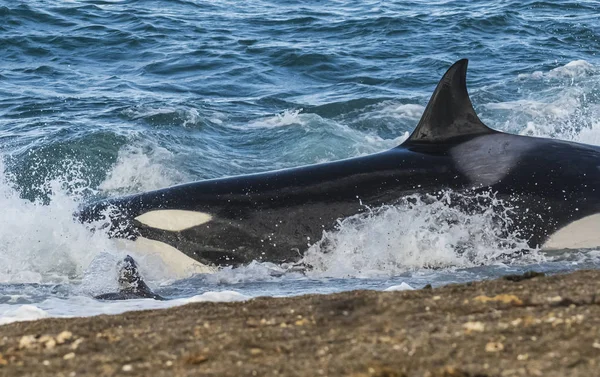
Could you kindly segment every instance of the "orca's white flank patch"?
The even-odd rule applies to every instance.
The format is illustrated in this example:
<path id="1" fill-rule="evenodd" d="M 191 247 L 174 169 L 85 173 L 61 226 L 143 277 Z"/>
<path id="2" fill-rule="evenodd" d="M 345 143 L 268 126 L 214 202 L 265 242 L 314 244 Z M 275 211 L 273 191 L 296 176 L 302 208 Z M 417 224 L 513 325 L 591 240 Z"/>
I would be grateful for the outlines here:
<path id="1" fill-rule="evenodd" d="M 157 257 L 163 262 L 170 275 L 179 279 L 188 277 L 194 274 L 207 273 L 214 273 L 217 269 L 216 267 L 205 265 L 191 258 L 172 246 L 162 242 L 141 237 L 138 237 L 135 241 L 121 240 L 121 244 L 125 250 L 131 251 L 142 256 Z"/>
<path id="2" fill-rule="evenodd" d="M 142 214 L 134 219 L 145 225 L 157 229 L 172 231 L 181 231 L 204 224 L 212 220 L 212 216 L 209 214 L 195 211 L 177 210 L 155 210 Z"/>
<path id="3" fill-rule="evenodd" d="M 593 248 L 600 247 L 600 214 L 595 214 L 569 224 L 566 226 L 560 229 L 549 238 L 542 247 L 543 250 L 578 249 Z"/>

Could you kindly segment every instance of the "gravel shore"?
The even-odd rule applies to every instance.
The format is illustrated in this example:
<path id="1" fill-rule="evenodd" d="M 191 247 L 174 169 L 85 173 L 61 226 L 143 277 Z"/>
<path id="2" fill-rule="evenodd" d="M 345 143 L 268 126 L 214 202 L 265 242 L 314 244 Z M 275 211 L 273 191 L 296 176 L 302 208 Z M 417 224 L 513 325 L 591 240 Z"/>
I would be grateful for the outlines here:
<path id="1" fill-rule="evenodd" d="M 235 303 L 196 303 L 164 310 L 130 312 L 119 315 L 83 318 L 49 319 L 0 326 L 0 376 L 54 375 L 59 376 L 101 376 L 124 375 L 162 376 L 357 376 L 596 376 L 600 364 L 600 271 L 580 271 L 575 273 L 545 277 L 532 274 L 521 277 L 513 276 L 497 280 L 402 292 L 355 291 L 329 295 L 311 295 L 288 298 L 261 298 Z"/>

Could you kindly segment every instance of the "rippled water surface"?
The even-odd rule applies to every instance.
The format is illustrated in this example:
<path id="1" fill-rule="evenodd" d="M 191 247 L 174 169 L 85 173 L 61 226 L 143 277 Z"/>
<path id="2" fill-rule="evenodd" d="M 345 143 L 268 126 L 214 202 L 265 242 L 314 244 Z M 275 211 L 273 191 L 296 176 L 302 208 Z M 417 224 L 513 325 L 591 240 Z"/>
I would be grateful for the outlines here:
<path id="1" fill-rule="evenodd" d="M 476 110 L 489 126 L 508 132 L 572 140 L 600 145 L 600 4 L 596 1 L 301 1 L 126 1 L 57 1 L 0 2 L 0 321 L 56 315 L 85 315 L 167 305 L 145 300 L 118 306 L 93 300 L 92 295 L 116 288 L 114 262 L 124 255 L 118 244 L 75 223 L 71 215 L 80 204 L 100 198 L 148 190 L 189 181 L 290 167 L 373 153 L 398 145 L 414 128 L 440 75 L 457 59 L 470 58 L 469 88 Z M 213 299 L 233 300 L 264 295 L 289 295 L 363 288 L 380 290 L 405 283 L 415 287 L 486 278 L 533 268 L 550 272 L 598 266 L 595 252 L 550 255 L 534 252 L 516 259 L 501 259 L 495 246 L 481 241 L 468 257 L 456 246 L 490 224 L 485 216 L 469 219 L 465 237 L 458 229 L 431 226 L 430 213 L 441 210 L 433 204 L 391 209 L 383 216 L 343 222 L 338 233 L 327 236 L 337 245 L 326 257 L 311 255 L 316 268 L 306 276 L 296 273 L 282 274 L 282 267 L 258 264 L 235 270 L 226 269 L 213 275 L 176 280 L 167 267 L 149 258 L 139 260 L 146 277 L 159 292 L 182 301 Z"/>

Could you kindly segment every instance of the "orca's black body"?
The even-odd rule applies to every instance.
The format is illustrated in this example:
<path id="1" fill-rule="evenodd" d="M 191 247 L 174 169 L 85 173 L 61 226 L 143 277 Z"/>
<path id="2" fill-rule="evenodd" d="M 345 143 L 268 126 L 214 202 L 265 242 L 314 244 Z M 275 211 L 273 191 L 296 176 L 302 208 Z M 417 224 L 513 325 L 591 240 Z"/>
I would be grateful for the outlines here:
<path id="1" fill-rule="evenodd" d="M 92 204 L 77 215 L 86 222 L 100 219 L 108 208 L 112 208 L 111 225 L 115 236 L 133 239 L 142 237 L 167 243 L 201 263 L 217 265 L 239 265 L 255 260 L 278 262 L 297 261 L 310 244 L 321 239 L 323 231 L 334 228 L 338 220 L 359 213 L 369 207 L 398 203 L 400 198 L 416 193 L 435 193 L 447 188 L 457 192 L 487 190 L 495 192 L 497 198 L 509 201 L 513 207 L 512 214 L 513 227 L 533 247 L 541 246 L 555 232 L 573 222 L 600 212 L 600 148 L 571 142 L 506 134 L 490 129 L 479 120 L 473 108 L 466 89 L 466 60 L 460 60 L 448 70 L 438 85 L 419 123 L 410 138 L 400 146 L 378 154 L 321 164 L 257 174 L 196 182 Z M 146 224 L 139 220 L 141 215 L 155 211 L 157 215 L 170 216 L 169 210 L 182 210 L 203 213 L 209 219 L 197 225 L 175 231 Z"/>

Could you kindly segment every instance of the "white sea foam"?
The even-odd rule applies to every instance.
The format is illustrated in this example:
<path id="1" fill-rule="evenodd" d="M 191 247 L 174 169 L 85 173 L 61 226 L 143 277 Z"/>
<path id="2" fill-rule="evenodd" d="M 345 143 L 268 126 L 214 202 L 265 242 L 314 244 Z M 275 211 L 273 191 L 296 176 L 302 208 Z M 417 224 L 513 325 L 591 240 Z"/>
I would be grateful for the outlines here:
<path id="1" fill-rule="evenodd" d="M 91 293 L 98 291 L 102 293 L 113 288 L 116 281 L 111 277 L 116 276 L 115 267 L 117 261 L 129 253 L 142 262 L 145 275 L 151 281 L 159 281 L 173 278 L 168 267 L 158 258 L 135 253 L 123 247 L 118 240 L 110 239 L 103 233 L 101 224 L 96 224 L 96 231 L 92 233 L 87 226 L 79 222 L 74 216 L 82 202 L 82 193 L 89 189 L 78 164 L 65 164 L 63 177 L 47 180 L 40 189 L 48 195 L 48 201 L 37 200 L 33 202 L 20 197 L 20 193 L 13 185 L 10 173 L 6 171 L 3 161 L 0 157 L 0 205 L 3 210 L 0 219 L 0 283 L 32 283 L 84 281 L 84 288 Z M 139 190 L 154 188 L 170 181 L 166 177 L 160 163 L 146 157 L 136 149 L 125 148 L 129 151 L 122 154 L 103 187 L 114 189 L 121 187 L 131 189 L 133 184 Z M 148 163 L 141 169 L 137 165 L 140 160 Z M 120 186 L 114 182 L 133 182 L 128 185 Z M 90 269 L 90 265 L 96 258 L 100 261 Z M 137 171 L 148 168 L 145 176 Z M 95 286 L 87 286 L 89 281 L 94 281 Z"/>
<path id="2" fill-rule="evenodd" d="M 392 116 L 398 119 L 405 119 L 409 120 L 418 121 L 422 115 L 426 107 L 416 104 L 403 104 L 389 103 L 382 109 L 382 113 L 386 114 L 388 116 Z"/>
<path id="3" fill-rule="evenodd" d="M 91 316 L 103 314 L 120 314 L 128 311 L 158 309 L 163 309 L 192 303 L 205 302 L 232 302 L 243 301 L 253 298 L 234 291 L 223 290 L 225 291 L 212 291 L 186 298 L 163 301 L 159 301 L 151 299 L 134 299 L 122 301 L 101 301 L 85 296 L 72 296 L 66 299 L 49 298 L 35 305 L 0 305 L 0 325 L 18 321 L 25 321 L 51 317 L 70 317 Z"/>
<path id="4" fill-rule="evenodd" d="M 576 60 L 570 62 L 563 66 L 551 70 L 547 75 L 549 77 L 558 77 L 562 78 L 566 77 L 571 78 L 585 77 L 597 74 L 598 72 L 597 67 L 588 62 L 584 60 Z"/>
<path id="5" fill-rule="evenodd" d="M 309 122 L 310 122 L 312 118 L 316 116 L 315 114 L 302 114 L 303 109 L 287 109 L 282 112 L 273 116 L 265 117 L 250 123 L 244 127 L 257 128 L 275 128 L 289 126 L 293 125 L 304 126 Z"/>
<path id="6" fill-rule="evenodd" d="M 19 192 L 13 188 L 8 178 L 3 165 L 0 160 L 0 205 L 2 209 L 0 220 L 0 282 L 30 282 L 63 281 L 80 276 L 93 257 L 94 251 L 106 249 L 108 240 L 98 233 L 93 234 L 73 217 L 78 205 L 78 198 L 65 186 L 66 182 L 59 180 L 49 180 L 43 189 L 51 196 L 51 205 L 45 205 L 41 201 L 33 202 L 20 198 Z"/>
<path id="7" fill-rule="evenodd" d="M 400 285 L 395 285 L 387 288 L 383 290 L 387 292 L 394 291 L 399 291 L 414 290 L 414 288 L 408 284 L 404 282 L 403 281 Z"/>
<path id="8" fill-rule="evenodd" d="M 439 199 L 430 195 L 422 196 L 414 195 L 404 199 L 397 205 L 371 209 L 364 213 L 341 220 L 335 231 L 325 232 L 322 240 L 311 247 L 302 261 L 313 267 L 310 276 L 345 277 L 366 277 L 393 276 L 411 270 L 427 267 L 443 268 L 458 267 L 470 267 L 478 265 L 496 263 L 505 256 L 529 249 L 525 241 L 509 231 L 510 220 L 508 216 L 509 206 L 494 198 L 493 192 L 470 196 L 444 191 Z M 466 201 L 471 209 L 467 212 L 453 204 L 458 201 Z M 530 260 L 536 260 L 540 256 L 531 249 Z"/>
<path id="9" fill-rule="evenodd" d="M 99 189 L 109 195 L 125 194 L 152 190 L 169 186 L 186 180 L 186 176 L 179 170 L 171 166 L 173 158 L 173 153 L 164 148 L 154 145 L 149 144 L 143 145 L 127 145 L 120 150 L 116 162 L 108 173 L 106 179 L 100 184 Z"/>
<path id="10" fill-rule="evenodd" d="M 404 132 L 404 133 L 397 137 L 392 139 L 385 139 L 377 135 L 370 135 L 368 134 L 364 136 L 365 142 L 380 150 L 388 148 L 392 148 L 397 146 L 401 144 L 410 137 L 408 132 Z"/>
<path id="11" fill-rule="evenodd" d="M 47 312 L 34 305 L 22 305 L 18 306 L 12 305 L 0 305 L 0 325 L 2 325 L 19 321 L 27 321 L 36 320 L 49 317 L 49 314 Z"/>
<path id="12" fill-rule="evenodd" d="M 185 303 L 206 302 L 234 302 L 245 301 L 252 298 L 235 291 L 225 291 L 213 292 L 206 292 L 200 295 L 193 296 L 189 298 L 183 299 L 179 302 Z"/>
<path id="13" fill-rule="evenodd" d="M 584 60 L 575 60 L 564 65 L 553 69 L 547 72 L 537 71 L 530 73 L 525 73 L 518 76 L 519 79 L 545 79 L 543 78 L 555 79 L 570 78 L 570 79 L 586 77 L 594 75 L 598 73 L 598 68 L 592 64 Z"/>
<path id="14" fill-rule="evenodd" d="M 494 119 L 499 116 L 505 119 L 503 123 L 495 126 L 506 131 L 532 136 L 557 138 L 593 144 L 598 144 L 600 138 L 598 122 L 600 118 L 600 105 L 597 94 L 600 89 L 600 69 L 586 61 L 578 60 L 545 72 L 537 72 L 519 75 L 520 86 L 524 87 L 522 91 L 523 96 L 520 100 L 485 104 L 485 109 L 492 111 Z"/>
<path id="15" fill-rule="evenodd" d="M 285 267 L 271 263 L 262 263 L 255 261 L 241 268 L 224 267 L 215 273 L 206 277 L 206 282 L 213 284 L 236 284 L 254 281 L 260 281 L 269 280 L 277 276 L 284 274 L 286 270 Z"/>

